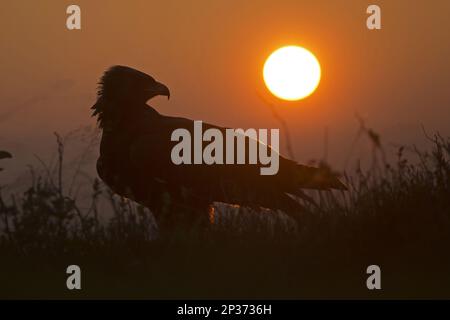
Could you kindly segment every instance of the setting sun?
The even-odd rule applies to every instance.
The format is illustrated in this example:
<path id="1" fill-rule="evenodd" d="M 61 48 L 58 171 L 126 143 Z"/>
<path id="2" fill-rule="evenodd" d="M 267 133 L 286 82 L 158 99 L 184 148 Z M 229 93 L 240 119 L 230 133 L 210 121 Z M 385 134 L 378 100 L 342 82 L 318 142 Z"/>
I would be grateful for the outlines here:
<path id="1" fill-rule="evenodd" d="M 303 99 L 313 93 L 319 84 L 321 76 L 321 67 L 316 57 L 311 52 L 304 48 L 297 46 L 286 46 L 274 51 L 268 58 L 265 63 L 263 73 L 265 83 L 271 93 L 281 99 L 292 101 Z"/>

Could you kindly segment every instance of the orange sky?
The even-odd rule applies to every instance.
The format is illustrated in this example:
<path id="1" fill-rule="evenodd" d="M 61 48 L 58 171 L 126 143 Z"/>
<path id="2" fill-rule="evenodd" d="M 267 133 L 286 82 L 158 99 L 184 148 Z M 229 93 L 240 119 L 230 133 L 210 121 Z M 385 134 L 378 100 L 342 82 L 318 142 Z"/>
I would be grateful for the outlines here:
<path id="1" fill-rule="evenodd" d="M 89 110 L 95 99 L 97 81 L 104 69 L 114 64 L 130 65 L 150 74 L 171 88 L 171 100 L 157 99 L 150 103 L 162 113 L 192 118 L 231 127 L 279 128 L 259 94 L 276 103 L 279 114 L 288 120 L 298 161 L 322 158 L 325 127 L 330 135 L 329 157 L 335 167 L 341 168 L 358 126 L 354 116 L 357 112 L 390 143 L 424 143 L 421 124 L 431 131 L 438 130 L 445 135 L 450 135 L 450 66 L 448 62 L 450 55 L 450 1 L 402 1 L 324 0 L 320 1 L 282 0 L 238 1 L 234 0 L 146 1 L 77 0 L 69 1 L 40 0 L 2 3 L 0 15 L 0 149 L 8 149 L 21 161 L 31 161 L 33 153 L 44 154 L 53 143 L 53 131 L 66 133 L 82 125 L 94 123 Z M 262 67 L 265 59 L 274 49 L 289 44 L 305 46 L 316 55 L 322 66 L 322 81 L 317 91 L 307 99 L 299 102 L 282 102 L 270 96 L 263 84 Z M 371 32 L 365 28 L 366 9 L 369 4 L 381 5 L 383 30 Z M 82 9 L 82 31 L 68 31 L 65 26 L 66 6 L 77 3 Z"/>

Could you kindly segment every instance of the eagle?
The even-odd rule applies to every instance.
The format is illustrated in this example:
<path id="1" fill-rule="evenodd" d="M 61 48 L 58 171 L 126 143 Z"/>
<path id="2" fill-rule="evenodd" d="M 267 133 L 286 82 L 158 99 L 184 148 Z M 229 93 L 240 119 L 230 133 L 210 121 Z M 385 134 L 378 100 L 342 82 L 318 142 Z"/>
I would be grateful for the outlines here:
<path id="1" fill-rule="evenodd" d="M 170 89 L 147 74 L 130 67 L 117 65 L 105 71 L 98 84 L 97 101 L 92 107 L 92 116 L 97 117 L 97 122 L 102 131 L 97 170 L 99 176 L 109 188 L 119 195 L 132 200 L 150 209 L 154 215 L 160 228 L 170 228 L 176 225 L 209 225 L 208 213 L 213 202 L 220 202 L 252 208 L 264 208 L 283 211 L 288 214 L 292 214 L 301 207 L 295 196 L 303 195 L 302 189 L 345 189 L 345 186 L 331 170 L 302 165 L 280 155 L 278 173 L 274 175 L 260 175 L 261 164 L 174 164 L 171 159 L 171 151 L 177 142 L 170 139 L 174 130 L 184 128 L 194 135 L 194 121 L 186 118 L 165 116 L 146 103 L 155 96 L 165 96 L 170 99 Z M 203 122 L 204 129 L 215 128 L 224 133 L 226 128 Z M 246 145 L 250 138 L 246 137 Z"/>

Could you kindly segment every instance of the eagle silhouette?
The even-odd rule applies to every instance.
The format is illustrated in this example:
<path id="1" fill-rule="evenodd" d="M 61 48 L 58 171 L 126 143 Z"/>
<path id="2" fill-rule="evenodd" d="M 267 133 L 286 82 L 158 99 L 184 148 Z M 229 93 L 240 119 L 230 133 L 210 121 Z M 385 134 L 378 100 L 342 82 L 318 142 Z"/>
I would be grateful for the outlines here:
<path id="1" fill-rule="evenodd" d="M 275 210 L 280 209 L 288 214 L 299 207 L 299 203 L 292 195 L 302 196 L 301 188 L 326 189 L 345 189 L 345 185 L 329 170 L 305 166 L 280 156 L 279 161 L 279 172 L 275 175 L 260 175 L 260 164 L 233 164 L 191 165 L 187 164 L 175 165 L 171 160 L 171 150 L 177 142 L 171 141 L 171 134 L 175 129 L 184 128 L 193 135 L 194 121 L 185 118 L 164 116 L 147 104 L 148 100 L 158 95 L 171 97 L 168 87 L 147 74 L 126 66 L 113 66 L 104 73 L 99 83 L 97 100 L 92 109 L 102 133 L 97 170 L 100 177 L 115 193 L 135 201 L 151 210 L 160 226 L 171 226 L 185 222 L 190 224 L 195 222 L 208 223 L 208 208 L 215 201 L 256 208 L 263 207 Z M 203 129 L 218 128 L 225 135 L 225 128 L 203 122 Z"/>

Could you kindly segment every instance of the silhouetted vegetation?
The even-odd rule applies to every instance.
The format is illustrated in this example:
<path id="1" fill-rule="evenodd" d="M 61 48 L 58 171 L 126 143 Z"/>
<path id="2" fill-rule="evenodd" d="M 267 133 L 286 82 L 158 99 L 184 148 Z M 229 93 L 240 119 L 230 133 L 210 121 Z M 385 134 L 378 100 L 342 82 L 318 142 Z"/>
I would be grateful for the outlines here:
<path id="1" fill-rule="evenodd" d="M 232 207 L 216 207 L 216 214 L 221 215 L 224 222 L 207 230 L 179 228 L 169 235 L 158 237 L 157 228 L 149 211 L 115 195 L 96 179 L 91 186 L 92 192 L 88 205 L 82 205 L 64 189 L 63 174 L 64 145 L 58 136 L 58 158 L 56 170 L 31 171 L 32 181 L 24 193 L 6 196 L 0 193 L 0 252 L 1 256 L 0 297 L 12 297 L 156 298 L 323 298 L 340 297 L 407 298 L 450 297 L 450 140 L 436 134 L 430 141 L 432 148 L 428 151 L 402 147 L 398 149 L 397 162 L 388 164 L 383 156 L 367 170 L 357 169 L 355 173 L 345 177 L 350 190 L 346 192 L 316 192 L 301 200 L 307 210 L 299 214 L 299 224 L 295 229 L 287 219 L 267 213 L 272 219 L 261 219 L 261 214 L 227 214 L 222 211 L 238 212 Z M 82 269 L 82 291 L 72 292 L 65 289 L 66 266 L 77 263 Z M 373 292 L 367 290 L 365 284 L 367 265 L 381 265 L 383 291 Z M 374 153 L 381 152 L 380 138 L 367 132 L 375 146 Z M 106 200 L 112 213 L 107 219 L 102 211 Z M 416 156 L 405 157 L 407 151 Z"/>

